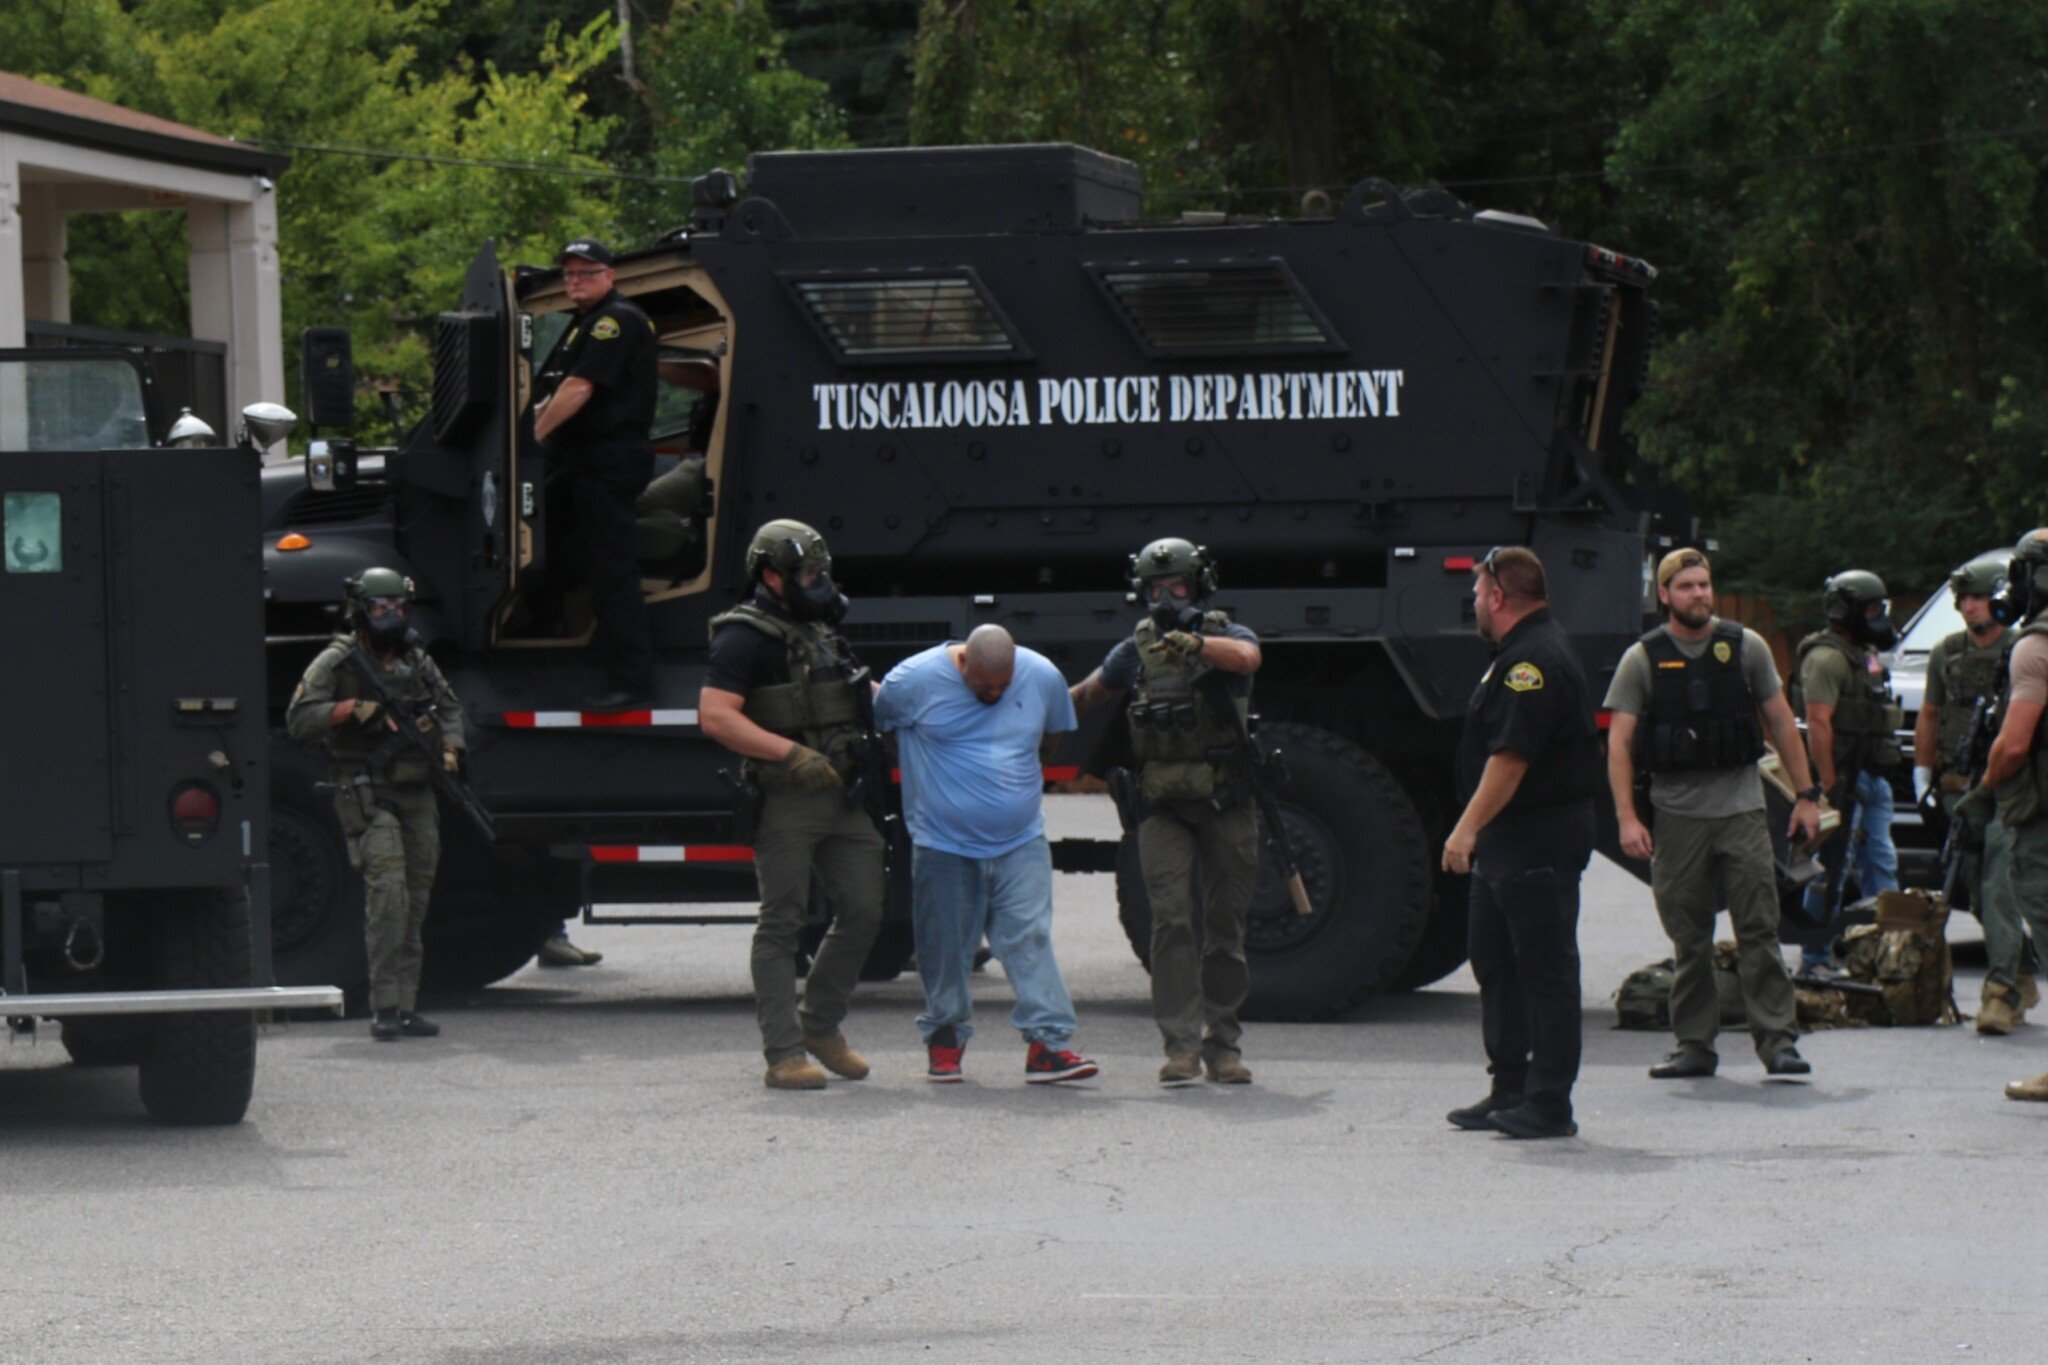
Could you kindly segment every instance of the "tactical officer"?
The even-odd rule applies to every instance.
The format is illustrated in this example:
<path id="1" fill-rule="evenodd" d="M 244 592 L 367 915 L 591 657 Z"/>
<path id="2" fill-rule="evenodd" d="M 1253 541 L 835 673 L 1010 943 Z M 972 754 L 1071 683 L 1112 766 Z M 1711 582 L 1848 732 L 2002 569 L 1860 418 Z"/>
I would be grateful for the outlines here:
<path id="1" fill-rule="evenodd" d="M 608 683 L 606 692 L 584 704 L 589 711 L 617 711 L 644 704 L 652 697 L 652 655 L 647 616 L 634 554 L 636 499 L 652 478 L 653 460 L 650 436 L 657 396 L 657 335 L 649 317 L 614 288 L 613 254 L 600 242 L 585 238 L 572 241 L 558 254 L 566 290 L 579 315 L 553 349 L 536 380 L 535 435 L 553 459 L 567 465 L 576 544 L 583 563 Z"/>
<path id="2" fill-rule="evenodd" d="M 1669 619 L 1624 652 L 1604 703 L 1613 716 L 1608 743 L 1608 774 L 1624 853 L 1651 861 L 1653 897 L 1675 954 L 1670 1016 L 1679 1048 L 1649 1070 L 1654 1079 L 1712 1076 L 1716 1069 L 1719 1000 L 1714 977 L 1713 933 L 1717 912 L 1727 906 L 1738 946 L 1740 982 L 1756 1053 L 1770 1075 L 1807 1074 L 1811 1067 L 1797 1052 L 1795 991 L 1781 954 L 1776 872 L 1758 761 L 1767 730 L 1799 791 L 1788 834 L 1803 843 L 1817 832 L 1819 789 L 1810 785 L 1807 761 L 1767 643 L 1753 631 L 1714 616 L 1710 563 L 1704 553 L 1687 547 L 1665 555 L 1657 570 L 1658 595 Z M 1637 814 L 1637 772 L 1649 774 L 1655 838 Z"/>
<path id="3" fill-rule="evenodd" d="M 2008 628 L 1993 615 L 1993 599 L 2004 585 L 2007 555 L 1976 558 L 1955 571 L 1948 582 L 1966 629 L 1949 634 L 1929 654 L 1923 703 L 1916 719 L 1914 741 L 1914 791 L 1919 803 L 1938 799 L 1950 815 L 1973 774 L 1950 770 L 1968 734 L 1980 702 L 2000 694 L 2004 673 Z M 1983 890 L 1981 846 L 1968 831 L 1963 838 L 1961 882 L 1970 908 L 1983 923 L 1989 964 L 1975 1029 L 1984 1034 L 2005 1034 L 2024 1021 L 2025 1010 L 2039 1000 L 2032 974 L 2023 974 L 2024 932 L 2019 922 L 1994 921 L 1988 914 Z"/>
<path id="4" fill-rule="evenodd" d="M 441 671 L 421 647 L 406 618 L 414 585 L 394 569 L 370 568 L 346 582 L 346 620 L 353 633 L 338 635 L 311 663 L 294 692 L 287 713 L 288 732 L 294 740 L 323 743 L 330 751 L 337 813 L 348 842 L 352 865 L 363 874 L 373 1037 L 380 1041 L 438 1035 L 439 1027 L 415 1012 L 422 960 L 421 932 L 434 884 L 439 852 L 438 813 L 426 759 L 396 740 L 398 722 L 374 696 L 363 674 L 370 671 L 398 701 L 430 705 L 445 767 L 457 773 L 465 744 L 461 707 Z"/>
<path id="5" fill-rule="evenodd" d="M 1792 706 L 1807 723 L 1807 743 L 1819 784 L 1837 810 L 1852 814 L 1825 854 L 1830 874 L 1810 885 L 1803 900 L 1807 914 L 1824 927 L 1823 941 L 1802 951 L 1806 972 L 1830 971 L 1835 897 L 1851 866 L 1863 897 L 1898 888 L 1897 855 L 1891 834 L 1892 795 L 1888 777 L 1904 763 L 1897 733 L 1904 720 L 1879 653 L 1897 645 L 1885 584 L 1875 573 L 1850 569 L 1829 578 L 1824 585 L 1823 608 L 1828 625 L 1799 642 L 1790 689 Z"/>
<path id="6" fill-rule="evenodd" d="M 1471 875 L 1468 937 L 1471 965 L 1480 986 L 1483 1036 L 1494 1084 L 1487 1098 L 1446 1115 L 1453 1125 L 1468 1130 L 1496 1130 L 1517 1138 L 1567 1137 L 1577 1133 L 1570 1097 L 1581 1053 L 1580 963 L 1576 939 L 1580 878 L 1592 850 L 1600 765 L 1591 697 L 1571 643 L 1549 615 L 1544 569 L 1538 557 L 1525 547 L 1497 547 L 1475 568 L 1474 599 L 1479 633 L 1496 646 L 1492 661 L 1470 698 L 1456 767 L 1469 801 L 1444 844 L 1444 871 Z"/>
<path id="7" fill-rule="evenodd" d="M 1996 814 L 1985 830 L 1984 884 L 1987 938 L 1994 918 L 2013 925 L 2024 919 L 2037 944 L 2048 943 L 2048 726 L 2041 721 L 2048 704 L 2048 527 L 2028 533 L 2019 543 L 2007 567 L 2007 587 L 1996 605 L 2000 618 L 2019 627 L 2010 648 L 2006 688 L 1997 731 L 1981 783 L 1966 794 L 1958 806 L 1958 816 L 1986 826 L 1983 807 L 1995 804 Z M 2048 1073 L 2030 1081 L 2009 1084 L 2005 1093 L 2012 1099 L 2048 1101 Z"/>
<path id="8" fill-rule="evenodd" d="M 881 921 L 884 889 L 884 843 L 862 803 L 848 798 L 862 732 L 862 690 L 873 686 L 835 627 L 848 605 L 830 576 L 831 559 L 823 536 L 802 522 L 776 519 L 758 529 L 746 553 L 753 596 L 712 621 L 707 678 L 698 703 L 703 733 L 744 758 L 743 781 L 762 793 L 753 844 L 762 905 L 752 947 L 751 966 L 770 1089 L 818 1089 L 826 1085 L 825 1073 L 805 1059 L 806 1052 L 842 1078 L 862 1079 L 870 1068 L 839 1033 L 851 994 Z M 814 957 L 799 1007 L 794 981 L 803 923 L 814 877 L 832 903 L 834 919 Z"/>
<path id="9" fill-rule="evenodd" d="M 1249 973 L 1244 948 L 1245 926 L 1256 878 L 1259 841 L 1256 808 L 1241 779 L 1215 757 L 1236 744 L 1262 654 L 1255 632 L 1204 606 L 1218 586 L 1216 565 L 1205 549 L 1181 538 L 1163 538 L 1146 546 L 1130 560 L 1129 582 L 1148 614 L 1094 673 L 1071 689 L 1077 713 L 1112 694 L 1132 693 L 1127 713 L 1138 774 L 1137 842 L 1152 917 L 1151 962 L 1153 1007 L 1167 1053 L 1158 1081 L 1169 1088 L 1190 1085 L 1206 1071 L 1211 1082 L 1242 1085 L 1252 1079 L 1241 1059 L 1238 1013 L 1249 989 Z M 1202 930 L 1198 942 L 1192 887 L 1197 867 L 1203 874 Z"/>

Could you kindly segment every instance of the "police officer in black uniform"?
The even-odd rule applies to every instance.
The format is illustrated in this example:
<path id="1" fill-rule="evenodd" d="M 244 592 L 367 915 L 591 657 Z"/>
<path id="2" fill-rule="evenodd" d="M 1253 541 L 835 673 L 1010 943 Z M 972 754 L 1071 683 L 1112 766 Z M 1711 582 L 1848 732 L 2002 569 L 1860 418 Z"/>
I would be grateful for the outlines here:
<path id="1" fill-rule="evenodd" d="M 1567 637 L 1550 618 L 1543 566 L 1533 551 L 1518 547 L 1495 548 L 1476 569 L 1474 595 L 1479 632 L 1496 646 L 1493 661 L 1469 701 L 1457 769 L 1469 801 L 1444 845 L 1443 866 L 1449 873 L 1471 873 L 1468 950 L 1481 993 L 1483 1035 L 1494 1087 L 1484 1100 L 1446 1116 L 1457 1128 L 1499 1131 L 1520 1139 L 1575 1135 L 1570 1095 L 1581 1057 L 1580 963 L 1576 939 L 1580 879 L 1595 840 L 1593 801 L 1603 781 L 1590 691 Z"/>
<path id="2" fill-rule="evenodd" d="M 652 654 L 648 622 L 634 552 L 637 497 L 650 481 L 654 462 L 650 436 L 657 398 L 657 335 L 649 317 L 614 288 L 613 253 L 602 243 L 585 237 L 571 242 L 559 252 L 566 292 L 579 313 L 544 363 L 538 378 L 535 435 L 553 460 L 567 467 L 576 541 L 582 556 L 607 679 L 606 692 L 585 704 L 587 710 L 616 711 L 647 703 L 652 697 Z"/>

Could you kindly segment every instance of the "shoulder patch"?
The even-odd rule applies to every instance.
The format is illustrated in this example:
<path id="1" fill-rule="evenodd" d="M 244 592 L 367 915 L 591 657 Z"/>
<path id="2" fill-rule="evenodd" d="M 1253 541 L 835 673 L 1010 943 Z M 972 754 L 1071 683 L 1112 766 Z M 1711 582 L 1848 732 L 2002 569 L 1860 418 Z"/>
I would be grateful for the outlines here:
<path id="1" fill-rule="evenodd" d="M 1505 675 L 1504 684 L 1509 689 L 1518 692 L 1527 692 L 1541 689 L 1544 685 L 1544 677 L 1540 670 L 1532 663 L 1523 662 L 1513 665 Z"/>
<path id="2" fill-rule="evenodd" d="M 599 318 L 592 326 L 591 333 L 592 338 L 598 340 L 607 340 L 617 338 L 621 332 L 617 319 L 609 316 Z"/>
<path id="3" fill-rule="evenodd" d="M 1732 659 L 1733 651 L 1729 643 L 1724 640 L 1716 641 L 1713 647 L 1713 655 L 1717 662 L 1726 664 Z"/>

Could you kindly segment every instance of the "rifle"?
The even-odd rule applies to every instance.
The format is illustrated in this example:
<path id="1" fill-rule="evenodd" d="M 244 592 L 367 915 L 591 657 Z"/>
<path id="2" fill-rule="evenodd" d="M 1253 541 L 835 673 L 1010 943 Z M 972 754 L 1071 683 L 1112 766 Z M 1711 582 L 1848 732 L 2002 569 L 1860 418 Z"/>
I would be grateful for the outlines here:
<path id="1" fill-rule="evenodd" d="M 369 757 L 372 771 L 385 781 L 392 761 L 408 749 L 425 762 L 432 786 L 456 809 L 464 815 L 488 844 L 496 839 L 493 818 L 467 782 L 444 766 L 439 736 L 438 701 L 432 698 L 416 703 L 397 698 L 365 657 L 359 644 L 347 652 L 367 693 L 392 717 L 396 727 Z"/>
<path id="2" fill-rule="evenodd" d="M 1963 776 L 1966 790 L 1980 781 L 1989 759 L 1991 746 L 1996 733 L 1996 713 L 2005 691 L 2006 671 L 2001 668 L 1999 684 L 1975 703 L 1968 727 L 1957 743 L 1949 770 Z M 1949 814 L 1939 857 L 1944 904 L 1953 906 L 1955 889 L 1961 876 L 1969 833 L 1967 820 Z M 1972 909 L 1981 915 L 1981 906 Z"/>
<path id="3" fill-rule="evenodd" d="M 1313 907 L 1305 888 L 1298 863 L 1283 826 L 1275 790 L 1286 785 L 1287 777 L 1283 754 L 1258 742 L 1246 717 L 1224 690 L 1225 676 L 1220 670 L 1211 672 L 1201 682 L 1217 689 L 1216 701 L 1232 719 L 1239 738 L 1229 749 L 1216 751 L 1243 774 L 1253 794 L 1261 822 L 1263 840 L 1297 913 L 1305 918 L 1313 915 Z"/>
<path id="4" fill-rule="evenodd" d="M 1846 995 L 1859 995 L 1883 998 L 1884 992 L 1882 988 L 1873 984 L 1802 973 L 1792 976 L 1793 984 L 1811 989 L 1834 990 Z"/>
<path id="5" fill-rule="evenodd" d="M 1862 762 L 1860 757 L 1841 777 L 1844 795 L 1836 855 L 1829 869 L 1824 898 L 1825 922 L 1819 927 L 1831 935 L 1841 916 L 1842 902 L 1846 887 L 1846 875 L 1855 842 Z"/>
<path id="6" fill-rule="evenodd" d="M 851 749 L 855 772 L 852 781 L 847 784 L 843 798 L 848 809 L 862 805 L 885 842 L 888 866 L 909 867 L 909 835 L 903 819 L 891 806 L 889 795 L 894 765 L 876 722 L 871 671 L 854 656 L 846 640 L 834 634 L 832 648 L 853 687 L 859 736 Z"/>

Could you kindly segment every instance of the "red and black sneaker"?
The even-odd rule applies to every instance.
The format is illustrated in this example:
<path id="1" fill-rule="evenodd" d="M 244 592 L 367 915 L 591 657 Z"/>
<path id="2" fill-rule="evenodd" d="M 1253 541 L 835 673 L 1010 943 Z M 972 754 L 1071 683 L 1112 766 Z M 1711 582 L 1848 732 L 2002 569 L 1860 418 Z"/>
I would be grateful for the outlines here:
<path id="1" fill-rule="evenodd" d="M 963 1081 L 962 1064 L 964 1046 L 959 1043 L 955 1030 L 949 1025 L 935 1032 L 927 1044 L 928 1060 L 927 1081 L 934 1083 L 959 1083 Z"/>
<path id="2" fill-rule="evenodd" d="M 1054 1050 L 1034 1041 L 1030 1046 L 1026 1062 L 1027 1084 L 1043 1084 L 1084 1079 L 1098 1075 L 1099 1069 L 1096 1063 L 1069 1050 Z"/>

